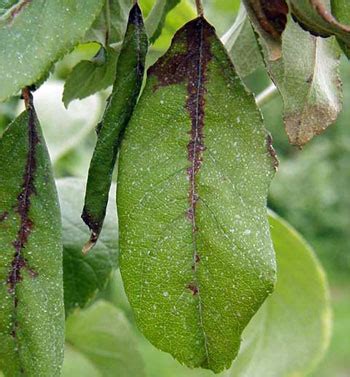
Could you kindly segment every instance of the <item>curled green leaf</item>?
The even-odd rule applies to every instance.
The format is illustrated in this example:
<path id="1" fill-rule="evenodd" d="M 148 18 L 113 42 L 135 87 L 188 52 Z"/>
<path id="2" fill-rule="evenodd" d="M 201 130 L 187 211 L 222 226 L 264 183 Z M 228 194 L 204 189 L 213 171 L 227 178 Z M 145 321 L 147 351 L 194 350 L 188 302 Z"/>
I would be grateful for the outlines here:
<path id="1" fill-rule="evenodd" d="M 171 354 L 181 362 L 191 367 L 202 367 L 218 372 L 228 367 L 237 354 L 243 329 L 273 289 L 275 278 L 275 261 L 266 213 L 266 200 L 267 190 L 274 173 L 276 161 L 253 96 L 247 93 L 213 27 L 201 17 L 188 23 L 176 33 L 171 48 L 149 71 L 146 86 L 131 119 L 122 142 L 119 165 L 117 198 L 120 227 L 120 267 L 125 288 L 140 329 L 155 346 Z"/>
<path id="2" fill-rule="evenodd" d="M 27 108 L 8 128 L 0 140 L 0 165 L 7 168 L 1 170 L 0 181 L 0 242 L 1 246 L 0 265 L 0 367 L 8 376 L 26 375 L 30 377 L 50 375 L 59 376 L 63 355 L 64 327 L 61 227 L 58 201 L 47 151 L 29 91 L 24 92 Z"/>
<path id="3" fill-rule="evenodd" d="M 91 249 L 96 243 L 103 225 L 114 166 L 116 159 L 121 135 L 123 132 L 130 118 L 140 92 L 144 73 L 145 59 L 148 47 L 148 41 L 144 26 L 140 7 L 136 3 L 130 12 L 127 30 L 118 61 L 116 78 L 111 95 L 108 102 L 103 119 L 98 129 L 98 138 L 95 150 L 91 161 L 88 178 L 84 207 L 82 217 L 91 230 L 91 237 L 88 243 L 84 247 L 85 253 Z"/>

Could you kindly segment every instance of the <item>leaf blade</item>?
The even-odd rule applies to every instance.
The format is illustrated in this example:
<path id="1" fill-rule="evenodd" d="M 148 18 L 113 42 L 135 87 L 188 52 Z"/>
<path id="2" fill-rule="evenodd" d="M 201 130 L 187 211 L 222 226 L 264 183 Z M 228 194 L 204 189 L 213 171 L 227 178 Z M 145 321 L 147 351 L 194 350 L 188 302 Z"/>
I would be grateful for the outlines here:
<path id="1" fill-rule="evenodd" d="M 268 151 L 265 131 L 253 99 L 241 84 L 221 43 L 216 36 L 213 28 L 201 17 L 185 25 L 174 37 L 172 47 L 148 72 L 148 81 L 123 139 L 119 166 L 117 199 L 120 224 L 120 267 L 127 294 L 133 308 L 138 326 L 153 344 L 189 366 L 209 368 L 217 372 L 228 367 L 238 351 L 241 331 L 272 289 L 274 282 L 274 263 L 265 210 L 266 191 L 274 172 L 274 162 Z M 246 201 L 243 206 L 254 206 L 255 215 L 248 227 L 245 209 L 239 206 L 242 190 Z M 249 235 L 263 252 L 255 261 L 250 259 L 249 240 Z M 246 281 L 254 287 L 254 299 L 247 291 Z M 252 185 L 258 188 L 253 196 L 244 188 Z M 233 285 L 224 295 L 226 281 L 231 281 Z M 225 107 L 228 98 L 238 107 Z M 244 261 L 255 266 L 243 268 Z M 242 313 L 233 302 L 241 303 Z M 249 151 L 241 146 L 252 146 Z M 261 230 L 262 238 L 256 235 Z"/>
<path id="2" fill-rule="evenodd" d="M 1 213 L 5 215 L 0 223 L 0 237 L 3 250 L 0 257 L 0 271 L 2 284 L 0 289 L 1 301 L 0 321 L 1 347 L 0 368 L 10 375 L 21 374 L 23 369 L 27 376 L 42 374 L 59 375 L 63 357 L 64 327 L 62 272 L 62 259 L 61 228 L 57 195 L 54 184 L 48 154 L 31 99 L 27 99 L 28 107 L 9 127 L 0 140 L 0 159 L 2 167 L 6 164 L 9 168 L 2 172 L 0 179 L 1 205 Z"/>

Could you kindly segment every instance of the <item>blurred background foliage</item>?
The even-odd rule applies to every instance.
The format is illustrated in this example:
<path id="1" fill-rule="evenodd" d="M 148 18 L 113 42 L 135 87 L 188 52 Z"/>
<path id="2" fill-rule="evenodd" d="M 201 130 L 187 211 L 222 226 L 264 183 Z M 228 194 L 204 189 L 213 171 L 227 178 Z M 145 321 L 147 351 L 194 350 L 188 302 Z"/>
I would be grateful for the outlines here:
<path id="1" fill-rule="evenodd" d="M 292 224 L 315 249 L 328 274 L 330 282 L 334 315 L 334 330 L 330 348 L 326 357 L 313 376 L 322 377 L 341 377 L 350 376 L 350 180 L 350 62 L 343 57 L 341 64 L 341 77 L 343 82 L 344 100 L 343 110 L 335 124 L 300 150 L 290 145 L 283 127 L 281 98 L 277 96 L 263 106 L 262 111 L 267 129 L 271 132 L 280 162 L 279 171 L 271 187 L 268 206 Z M 57 64 L 50 78 L 35 94 L 35 103 L 50 151 L 56 177 L 74 176 L 86 178 L 88 168 L 95 142 L 95 127 L 102 114 L 108 90 L 80 101 L 74 100 L 66 110 L 62 104 L 63 81 L 79 61 L 93 57 L 98 50 L 98 43 L 88 43 L 77 47 L 61 61 Z M 193 4 L 189 1 L 182 0 L 178 6 L 169 13 L 161 36 L 150 52 L 148 61 L 150 65 L 169 46 L 172 36 L 178 28 L 194 16 Z M 239 6 L 239 0 L 208 0 L 204 2 L 207 17 L 215 26 L 220 36 L 233 24 Z M 0 133 L 21 109 L 19 98 L 13 98 L 8 101 L 0 104 Z M 264 70 L 260 69 L 245 79 L 246 86 L 256 94 L 260 93 L 270 82 Z M 118 281 L 113 281 L 101 296 L 106 297 L 120 307 L 127 306 L 119 288 L 114 290 L 113 285 L 118 285 Z M 145 0 L 140 2 L 145 13 L 149 11 L 153 1 Z"/>

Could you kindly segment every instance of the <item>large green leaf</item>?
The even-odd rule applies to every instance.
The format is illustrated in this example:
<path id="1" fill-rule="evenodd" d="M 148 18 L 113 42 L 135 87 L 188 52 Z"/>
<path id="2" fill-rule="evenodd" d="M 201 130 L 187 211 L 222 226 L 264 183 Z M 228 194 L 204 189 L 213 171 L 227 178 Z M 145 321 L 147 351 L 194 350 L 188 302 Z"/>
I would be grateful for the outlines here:
<path id="1" fill-rule="evenodd" d="M 67 319 L 66 330 L 66 338 L 67 344 L 62 376 L 67 377 L 85 376 L 88 377 L 129 377 L 133 376 L 144 377 L 144 368 L 142 360 L 136 345 L 136 341 L 129 324 L 123 313 L 112 305 L 103 301 L 98 301 L 94 305 L 83 311 L 75 313 Z"/>
<path id="2" fill-rule="evenodd" d="M 272 290 L 275 278 L 275 262 L 266 214 L 266 193 L 274 172 L 275 161 L 269 141 L 253 97 L 243 87 L 223 46 L 210 25 L 201 17 L 185 25 L 175 36 L 170 50 L 149 71 L 148 81 L 127 129 L 122 144 L 119 166 L 117 202 L 120 224 L 121 271 L 127 294 L 133 308 L 138 326 L 152 343 L 187 365 L 209 368 L 216 372 L 229 367 L 239 348 L 241 332 Z"/>
<path id="3" fill-rule="evenodd" d="M 136 3 L 130 12 L 127 30 L 119 58 L 118 59 L 116 79 L 103 119 L 99 126 L 96 147 L 90 165 L 86 191 L 85 202 L 82 217 L 91 230 L 91 235 L 90 240 L 83 249 L 85 253 L 96 243 L 103 224 L 112 179 L 112 175 L 118 151 L 121 136 L 130 118 L 140 92 L 144 73 L 145 62 L 148 46 L 148 41 L 143 22 L 141 11 L 139 7 Z"/>
<path id="4" fill-rule="evenodd" d="M 0 260 L 0 367 L 7 376 L 59 376 L 63 354 L 64 328 L 61 227 L 58 201 L 51 170 L 49 158 L 32 102 L 30 94 L 26 92 L 27 109 L 10 125 L 0 140 L 0 164 L 2 168 L 0 178 L 0 243 L 1 247 Z"/>
<path id="5" fill-rule="evenodd" d="M 89 254 L 84 256 L 81 251 L 82 246 L 90 234 L 80 217 L 81 209 L 83 205 L 84 191 L 85 183 L 83 179 L 69 178 L 57 180 L 58 190 L 62 214 L 63 242 L 63 257 L 64 297 L 66 314 L 68 314 L 76 307 L 83 307 L 93 298 L 97 291 L 104 288 L 111 275 L 113 270 L 117 267 L 118 243 L 118 227 L 115 204 L 115 193 L 111 193 L 105 221 L 104 228 L 101 234 L 100 241 L 94 250 Z"/>
<path id="6" fill-rule="evenodd" d="M 243 334 L 243 340 L 240 352 L 231 369 L 221 374 L 220 377 L 287 377 L 306 376 L 323 355 L 329 342 L 331 318 L 328 287 L 323 269 L 309 246 L 301 236 L 288 224 L 274 214 L 270 212 L 271 235 L 273 239 L 277 261 L 278 280 L 274 293 L 269 297 L 247 327 Z M 168 355 L 156 349 L 147 342 L 140 341 L 140 348 L 145 361 L 147 377 L 210 377 L 212 373 L 205 371 L 191 370 L 180 365 Z"/>
<path id="7" fill-rule="evenodd" d="M 237 72 L 242 78 L 246 77 L 257 69 L 263 67 L 264 65 L 259 45 L 258 44 L 252 27 L 243 4 L 241 4 L 239 11 L 234 23 L 228 31 L 222 36 L 221 40 L 228 51 Z"/>
<path id="8" fill-rule="evenodd" d="M 331 317 L 328 287 L 324 272 L 310 247 L 292 227 L 271 212 L 270 217 L 271 232 L 276 253 L 278 277 L 275 291 L 266 301 L 243 334 L 244 339 L 240 353 L 227 377 L 258 377 L 266 375 L 267 370 L 269 377 L 280 377 L 305 376 L 321 359 L 328 345 L 330 337 Z"/>
<path id="9" fill-rule="evenodd" d="M 79 42 L 93 22 L 103 4 L 103 0 L 95 0 L 61 1 L 55 0 L 49 1 L 37 0 L 35 1 L 18 1 L 16 7 L 0 17 L 0 70 L 3 74 L 0 89 L 0 101 L 4 100 L 25 86 L 33 84 L 45 74 L 55 62 Z"/>

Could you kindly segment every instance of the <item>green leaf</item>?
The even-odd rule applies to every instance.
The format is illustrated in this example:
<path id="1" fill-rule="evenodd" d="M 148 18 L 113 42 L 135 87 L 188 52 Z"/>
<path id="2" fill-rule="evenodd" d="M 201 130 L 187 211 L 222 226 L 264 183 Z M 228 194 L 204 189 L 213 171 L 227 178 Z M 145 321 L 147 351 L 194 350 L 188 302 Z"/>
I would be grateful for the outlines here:
<path id="1" fill-rule="evenodd" d="M 96 243 L 103 224 L 112 179 L 112 175 L 118 151 L 120 137 L 124 130 L 130 118 L 140 92 L 144 73 L 145 60 L 148 47 L 148 42 L 143 22 L 141 11 L 137 4 L 131 9 L 126 34 L 118 61 L 117 68 L 116 80 L 114 84 L 112 93 L 108 101 L 104 116 L 98 130 L 98 138 L 96 146 L 91 162 L 88 177 L 84 207 L 82 217 L 91 230 L 91 236 L 89 241 L 84 248 L 84 252 L 89 251 Z"/>
<path id="2" fill-rule="evenodd" d="M 106 47 L 122 42 L 125 32 L 127 24 L 129 12 L 134 0 L 104 0 L 104 5 L 101 12 L 86 35 L 85 39 L 89 41 L 97 41 Z"/>
<path id="3" fill-rule="evenodd" d="M 291 226 L 270 211 L 271 235 L 273 239 L 277 261 L 278 280 L 275 290 L 251 321 L 243 333 L 243 340 L 240 352 L 231 369 L 221 374 L 220 377 L 279 377 L 306 376 L 323 356 L 329 342 L 331 321 L 329 294 L 324 272 L 313 251 L 305 241 Z M 147 377 L 208 377 L 213 375 L 208 372 L 188 369 L 180 365 L 168 355 L 157 350 L 148 343 L 140 341 L 140 349 L 146 363 Z"/>
<path id="4" fill-rule="evenodd" d="M 269 377 L 294 376 L 306 376 L 320 360 L 324 354 L 330 340 L 331 316 L 328 287 L 324 272 L 310 247 L 292 227 L 273 213 L 270 213 L 271 232 L 276 253 L 278 278 L 274 293 L 269 297 L 247 328 L 243 335 L 243 341 L 241 351 L 228 376 L 235 377 L 261 377 L 269 370 Z"/>
<path id="5" fill-rule="evenodd" d="M 344 47 L 344 51 L 348 53 L 350 46 L 350 9 L 347 1 L 341 0 L 289 0 L 292 13 L 295 19 L 297 19 L 301 26 L 312 33 L 312 34 L 324 37 L 328 37 L 332 35 L 336 36 L 337 38 Z M 333 9 L 335 11 L 334 16 L 332 13 Z M 342 22 L 346 22 L 348 24 L 343 24 Z"/>
<path id="6" fill-rule="evenodd" d="M 303 145 L 322 132 L 331 124 L 335 122 L 342 106 L 341 84 L 339 76 L 339 53 L 334 39 L 325 39 L 316 37 L 305 31 L 289 17 L 287 25 L 282 35 L 282 54 L 280 58 L 271 58 L 267 46 L 269 42 L 257 27 L 258 21 L 254 15 L 251 19 L 258 34 L 258 40 L 262 47 L 262 51 L 269 75 L 281 94 L 284 104 L 284 122 L 287 134 L 291 143 L 299 146 Z"/>
<path id="7" fill-rule="evenodd" d="M 120 225 L 120 266 L 126 292 L 133 308 L 136 321 L 140 329 L 155 346 L 171 354 L 181 362 L 192 367 L 202 366 L 216 372 L 229 367 L 239 348 L 241 332 L 272 290 L 275 278 L 275 262 L 266 214 L 266 193 L 273 175 L 275 161 L 254 100 L 241 83 L 223 46 L 210 25 L 201 17 L 185 25 L 175 36 L 170 50 L 149 71 L 148 81 L 128 126 L 122 144 L 119 164 L 117 200 Z"/>
<path id="8" fill-rule="evenodd" d="M 35 0 L 37 1 L 20 1 L 14 10 L 0 17 L 0 72 L 7 72 L 2 78 L 0 89 L 0 102 L 11 96 L 15 94 L 23 87 L 34 83 L 47 73 L 53 64 L 81 40 L 102 7 L 102 0 L 89 0 L 65 1 L 64 4 L 60 1 Z"/>
<path id="9" fill-rule="evenodd" d="M 228 31 L 223 36 L 221 40 L 228 51 L 237 72 L 242 79 L 255 71 L 255 70 L 264 66 L 262 56 L 252 27 L 243 4 L 241 4 L 238 14 L 234 23 Z"/>
<path id="10" fill-rule="evenodd" d="M 331 6 L 332 12 L 337 20 L 342 23 L 345 24 L 349 25 L 350 23 L 350 4 L 348 0 L 331 0 Z M 346 56 L 350 59 L 350 43 L 344 43 L 344 42 L 341 38 L 337 38 L 338 41 Z"/>
<path id="11" fill-rule="evenodd" d="M 64 104 L 67 108 L 70 102 L 75 99 L 82 99 L 91 95 L 112 85 L 115 79 L 117 60 L 119 53 L 119 48 L 118 50 L 108 47 L 105 50 L 102 46 L 95 58 L 91 61 L 83 60 L 75 66 L 66 80 L 64 88 L 63 99 Z"/>
<path id="12" fill-rule="evenodd" d="M 161 33 L 164 25 L 167 14 L 181 1 L 179 0 L 156 0 L 145 22 L 145 27 L 151 43 L 153 43 L 157 40 Z"/>
<path id="13" fill-rule="evenodd" d="M 26 92 L 27 109 L 10 125 L 0 140 L 0 166 L 7 166 L 0 173 L 0 242 L 1 246 L 0 263 L 0 346 L 0 368 L 9 376 L 16 376 L 24 374 L 28 376 L 59 376 L 63 356 L 64 326 L 61 227 L 57 196 L 51 170 L 49 157 L 31 99 L 31 95 Z"/>
<path id="14" fill-rule="evenodd" d="M 63 257 L 64 297 L 66 314 L 69 314 L 74 308 L 79 307 L 83 308 L 95 295 L 97 291 L 103 289 L 107 283 L 113 271 L 117 266 L 118 244 L 118 225 L 116 216 L 115 199 L 115 193 L 111 194 L 109 207 L 108 206 L 104 229 L 101 234 L 100 241 L 92 253 L 86 256 L 82 255 L 81 248 L 88 236 L 88 232 L 84 223 L 80 218 L 81 209 L 83 205 L 84 179 L 66 178 L 57 181 L 59 195 L 62 214 L 63 240 Z"/>
<path id="15" fill-rule="evenodd" d="M 69 317 L 66 324 L 66 338 L 68 345 L 66 351 L 68 356 L 65 360 L 62 377 L 75 377 L 78 375 L 83 375 L 89 377 L 127 377 L 134 376 L 141 377 L 145 376 L 144 371 L 143 362 L 136 346 L 136 341 L 129 324 L 123 313 L 112 305 L 103 301 L 98 301 L 94 305 L 83 311 L 78 312 Z M 82 374 L 83 369 L 86 373 Z"/>

